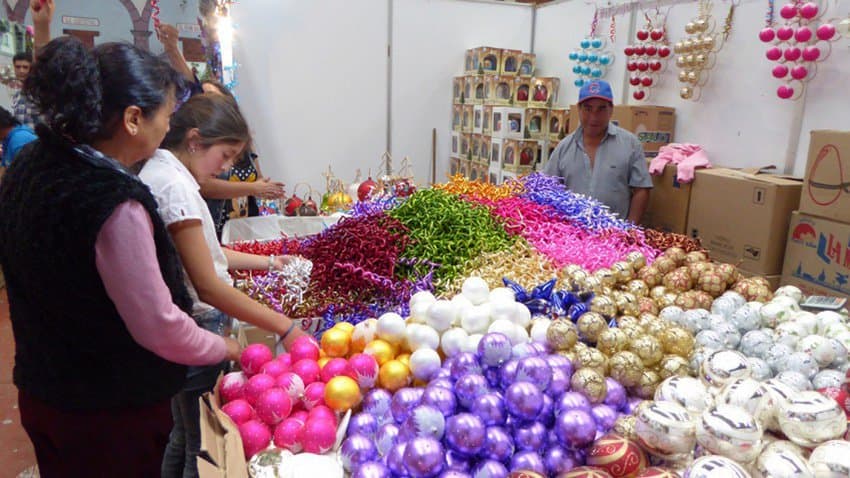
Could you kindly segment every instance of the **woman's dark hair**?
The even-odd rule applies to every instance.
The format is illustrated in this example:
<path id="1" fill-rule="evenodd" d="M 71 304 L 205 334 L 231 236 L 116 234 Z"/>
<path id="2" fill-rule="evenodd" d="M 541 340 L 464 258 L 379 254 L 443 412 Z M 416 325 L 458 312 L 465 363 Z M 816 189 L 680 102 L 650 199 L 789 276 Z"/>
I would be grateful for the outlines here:
<path id="1" fill-rule="evenodd" d="M 20 125 L 21 124 L 9 111 L 4 108 L 0 107 L 0 129 L 12 128 Z"/>
<path id="2" fill-rule="evenodd" d="M 235 102 L 236 98 L 230 90 L 220 82 L 215 80 L 205 80 L 201 82 L 201 86 L 208 84 L 214 87 L 223 95 Z"/>
<path id="3" fill-rule="evenodd" d="M 131 45 L 122 43 L 105 43 L 90 51 L 77 39 L 65 36 L 52 40 L 39 53 L 38 60 L 24 84 L 24 92 L 35 104 L 46 119 L 47 124 L 56 132 L 81 143 L 112 137 L 126 109 L 131 106 L 138 106 L 147 118 L 184 86 L 179 74 L 166 63 L 153 55 Z"/>
<path id="4" fill-rule="evenodd" d="M 251 143 L 251 134 L 246 122 L 235 102 L 224 96 L 208 94 L 194 95 L 186 102 L 171 117 L 170 128 L 161 146 L 172 151 L 178 150 L 186 147 L 185 143 L 187 135 L 192 129 L 199 129 L 199 143 L 205 147 L 220 143 L 239 143 L 243 142 L 247 144 Z"/>

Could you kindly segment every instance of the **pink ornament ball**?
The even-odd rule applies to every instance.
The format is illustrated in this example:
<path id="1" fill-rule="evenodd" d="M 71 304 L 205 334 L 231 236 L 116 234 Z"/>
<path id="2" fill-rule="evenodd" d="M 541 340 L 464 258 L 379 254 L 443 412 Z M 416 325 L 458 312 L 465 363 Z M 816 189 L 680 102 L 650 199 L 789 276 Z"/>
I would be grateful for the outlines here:
<path id="1" fill-rule="evenodd" d="M 301 409 L 297 410 L 295 410 L 290 416 L 290 418 L 299 420 L 303 423 L 307 421 L 309 415 L 308 411 Z"/>
<path id="2" fill-rule="evenodd" d="M 802 56 L 805 61 L 812 62 L 817 61 L 820 57 L 820 49 L 817 47 L 807 47 L 802 51 Z"/>
<path id="3" fill-rule="evenodd" d="M 276 360 L 280 362 L 286 369 L 286 371 L 290 371 L 290 370 L 292 363 L 291 354 L 287 353 L 286 353 L 279 355 Z"/>
<path id="4" fill-rule="evenodd" d="M 784 52 L 784 58 L 788 61 L 793 62 L 797 60 L 801 57 L 802 52 L 800 48 L 796 47 L 789 47 Z"/>
<path id="5" fill-rule="evenodd" d="M 334 426 L 338 425 L 338 420 L 336 415 L 334 411 L 325 405 L 318 405 L 308 412 L 308 417 L 306 421 L 315 420 L 327 420 L 333 422 Z"/>
<path id="6" fill-rule="evenodd" d="M 291 417 L 284 420 L 279 424 L 275 428 L 273 440 L 276 447 L 287 450 L 293 453 L 297 453 L 301 452 L 303 448 L 300 439 L 303 430 L 305 425 L 305 422 L 296 418 Z"/>
<path id="7" fill-rule="evenodd" d="M 808 42 L 813 36 L 812 30 L 808 27 L 803 26 L 798 28 L 795 33 L 795 39 L 797 42 L 804 43 Z"/>
<path id="8" fill-rule="evenodd" d="M 284 373 L 289 372 L 289 370 L 287 366 L 278 360 L 272 360 L 263 365 L 261 369 L 261 373 L 272 376 L 272 377 L 276 378 Z"/>
<path id="9" fill-rule="evenodd" d="M 788 20 L 794 18 L 797 14 L 798 11 L 796 5 L 792 3 L 790 3 L 783 6 L 780 10 L 780 16 L 784 19 Z"/>
<path id="10" fill-rule="evenodd" d="M 279 388 L 272 388 L 263 393 L 259 398 L 256 406 L 257 416 L 267 424 L 271 426 L 275 426 L 290 415 L 292 408 L 292 402 L 287 392 Z"/>
<path id="11" fill-rule="evenodd" d="M 347 360 L 343 358 L 333 358 L 327 362 L 321 370 L 320 375 L 321 381 L 326 383 L 336 376 L 348 376 L 352 378 L 356 378 Z"/>
<path id="12" fill-rule="evenodd" d="M 776 37 L 781 41 L 788 41 L 793 37 L 794 33 L 794 29 L 788 26 L 784 26 L 777 29 L 776 33 Z"/>
<path id="13" fill-rule="evenodd" d="M 294 403 L 300 400 L 303 395 L 305 389 L 305 385 L 301 377 L 293 372 L 287 372 L 276 378 L 276 386 L 286 391 Z"/>
<path id="14" fill-rule="evenodd" d="M 244 394 L 244 388 L 247 383 L 248 379 L 243 372 L 232 372 L 224 375 L 219 385 L 219 392 L 223 403 L 227 403 L 236 399 L 243 398 Z"/>
<path id="15" fill-rule="evenodd" d="M 267 448 L 271 440 L 271 433 L 268 427 L 263 423 L 257 420 L 249 420 L 238 427 L 239 432 L 242 439 L 244 452 L 247 460 L 259 452 Z"/>
<path id="16" fill-rule="evenodd" d="M 229 402 L 222 406 L 222 411 L 238 426 L 254 418 L 255 414 L 253 409 L 247 401 L 243 399 L 236 399 L 230 402 Z"/>
<path id="17" fill-rule="evenodd" d="M 305 359 L 295 362 L 292 366 L 292 372 L 299 376 L 302 380 L 305 386 L 310 384 L 319 380 L 320 373 L 321 369 L 316 361 L 311 359 Z"/>
<path id="18" fill-rule="evenodd" d="M 273 359 L 272 351 L 265 345 L 261 344 L 252 344 L 244 349 L 240 357 L 240 365 L 242 369 L 249 377 L 256 374 L 260 373 L 262 366 Z"/>
<path id="19" fill-rule="evenodd" d="M 304 451 L 308 453 L 323 454 L 331 450 L 336 440 L 336 427 L 335 423 L 329 420 L 319 419 L 310 419 L 306 422 L 301 434 L 301 441 Z"/>
<path id="20" fill-rule="evenodd" d="M 349 359 L 349 365 L 354 375 L 354 378 L 358 383 L 362 391 L 367 391 L 374 387 L 378 377 L 379 367 L 375 358 L 368 354 L 356 354 Z"/>
<path id="21" fill-rule="evenodd" d="M 317 406 L 324 405 L 324 399 L 325 383 L 321 382 L 314 382 L 307 386 L 305 389 L 304 395 L 302 399 L 302 403 L 307 410 L 311 410 Z"/>
<path id="22" fill-rule="evenodd" d="M 782 99 L 790 99 L 794 95 L 794 91 L 793 87 L 785 85 L 780 85 L 777 90 L 777 96 Z"/>
<path id="23" fill-rule="evenodd" d="M 776 32 L 771 28 L 765 28 L 760 31 L 759 35 L 760 41 L 767 43 L 772 42 L 776 37 Z"/>
<path id="24" fill-rule="evenodd" d="M 276 383 L 275 379 L 270 376 L 263 374 L 258 374 L 249 379 L 245 387 L 244 397 L 246 401 L 253 406 L 255 406 L 260 396 L 266 391 L 274 387 Z"/>
<path id="25" fill-rule="evenodd" d="M 801 80 L 805 79 L 808 75 L 809 71 L 805 66 L 799 65 L 791 69 L 791 76 L 796 80 Z"/>
<path id="26" fill-rule="evenodd" d="M 799 7 L 799 13 L 801 17 L 805 19 L 810 20 L 814 18 L 818 15 L 819 11 L 818 5 L 812 2 L 808 2 Z"/>
<path id="27" fill-rule="evenodd" d="M 775 78 L 780 79 L 785 78 L 788 74 L 788 67 L 784 65 L 778 65 L 773 68 L 772 73 Z"/>
<path id="28" fill-rule="evenodd" d="M 828 41 L 832 40 L 836 33 L 836 29 L 834 25 L 826 23 L 819 26 L 816 33 L 818 38 L 823 41 Z"/>
<path id="29" fill-rule="evenodd" d="M 295 340 L 291 346 L 289 351 L 291 358 L 291 363 L 294 364 L 301 360 L 308 359 L 316 361 L 319 359 L 320 353 L 320 348 L 318 342 L 310 336 L 302 336 Z"/>
<path id="30" fill-rule="evenodd" d="M 782 52 L 780 48 L 775 46 L 770 48 L 766 51 L 766 56 L 769 60 L 774 61 L 778 61 L 782 56 Z"/>

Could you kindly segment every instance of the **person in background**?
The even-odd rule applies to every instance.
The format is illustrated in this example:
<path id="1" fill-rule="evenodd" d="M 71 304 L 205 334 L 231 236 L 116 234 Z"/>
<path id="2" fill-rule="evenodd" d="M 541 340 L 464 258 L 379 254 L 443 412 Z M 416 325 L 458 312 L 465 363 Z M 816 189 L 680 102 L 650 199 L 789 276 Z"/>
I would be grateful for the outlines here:
<path id="1" fill-rule="evenodd" d="M 221 238 L 224 225 L 228 219 L 234 218 L 259 216 L 257 198 L 268 199 L 282 199 L 285 195 L 284 184 L 263 176 L 257 160 L 257 156 L 250 147 L 245 149 L 240 159 L 234 163 L 232 169 L 217 176 L 203 177 L 198 180 L 201 187 L 201 195 L 205 198 L 214 222 L 217 237 Z M 236 98 L 225 86 L 218 82 L 209 80 L 201 81 L 189 66 L 178 45 L 179 33 L 174 26 L 162 23 L 157 30 L 157 36 L 161 43 L 172 66 L 189 82 L 192 95 L 206 93 L 226 96 L 236 103 Z"/>
<path id="2" fill-rule="evenodd" d="M 2 139 L 2 157 L 0 157 L 0 177 L 11 164 L 14 158 L 18 153 L 22 147 L 36 140 L 37 137 L 32 129 L 20 123 L 8 110 L 0 107 L 0 139 Z"/>
<path id="3" fill-rule="evenodd" d="M 199 179 L 219 174 L 230 167 L 250 142 L 250 133 L 236 103 L 223 96 L 203 94 L 193 96 L 174 113 L 169 130 L 159 150 L 146 162 L 139 176 L 149 186 L 159 205 L 159 211 L 176 245 L 186 271 L 187 286 L 195 302 L 193 316 L 204 328 L 225 334 L 230 326 L 231 316 L 280 335 L 284 345 L 288 346 L 305 332 L 292 320 L 255 301 L 232 286 L 233 280 L 228 270 L 282 269 L 291 258 L 287 256 L 260 256 L 223 249 L 216 236 L 212 217 L 200 193 Z M 171 404 L 175 423 L 163 463 L 162 477 L 197 477 L 197 457 L 200 447 L 199 397 L 212 389 L 225 364 L 218 367 L 194 368 L 190 370 L 188 383 Z"/>
<path id="4" fill-rule="evenodd" d="M 187 365 L 207 365 L 239 357 L 238 343 L 200 328 L 190 315 L 193 302 L 184 282 L 179 257 L 148 188 L 127 168 L 153 154 L 168 130 L 179 78 L 167 63 L 129 44 L 107 43 L 90 50 L 73 37 L 60 37 L 45 45 L 23 89 L 44 115 L 46 124 L 38 125 L 39 139 L 21 151 L 0 184 L 0 259 L 7 284 L 10 312 L 16 346 L 14 376 L 22 422 L 34 446 L 42 477 L 108 476 L 157 477 L 171 425 L 170 400 L 185 384 Z"/>
<path id="5" fill-rule="evenodd" d="M 650 190 L 653 186 L 641 143 L 635 135 L 611 123 L 613 112 L 613 94 L 609 83 L 602 80 L 594 80 L 580 88 L 578 106 L 581 125 L 572 133 L 564 138 L 553 151 L 545 169 L 546 174 L 563 178 L 566 187 L 574 192 L 590 196 L 607 205 L 613 213 L 636 224 L 640 223 L 649 201 Z"/>

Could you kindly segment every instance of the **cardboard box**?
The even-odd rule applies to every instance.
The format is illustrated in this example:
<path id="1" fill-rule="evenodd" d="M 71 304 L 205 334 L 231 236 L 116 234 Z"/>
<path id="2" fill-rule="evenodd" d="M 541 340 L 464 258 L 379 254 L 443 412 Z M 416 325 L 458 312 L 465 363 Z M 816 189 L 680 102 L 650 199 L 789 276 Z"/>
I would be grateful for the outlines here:
<path id="1" fill-rule="evenodd" d="M 800 212 L 846 223 L 850 223 L 850 176 L 850 132 L 830 131 L 812 131 L 803 189 L 800 204 Z"/>
<path id="2" fill-rule="evenodd" d="M 456 132 L 461 132 L 462 128 L 462 119 L 463 105 L 453 105 L 452 114 L 452 130 Z"/>
<path id="3" fill-rule="evenodd" d="M 478 53 L 475 48 L 466 50 L 465 56 L 465 60 L 464 71 L 466 75 L 474 75 L 478 73 L 479 66 L 478 63 Z"/>
<path id="4" fill-rule="evenodd" d="M 473 162 L 471 166 L 471 170 L 470 179 L 475 181 L 486 182 L 488 181 L 488 169 L 489 165 L 486 163 L 477 162 Z"/>
<path id="5" fill-rule="evenodd" d="M 677 165 L 667 164 L 661 176 L 652 176 L 653 184 L 648 207 L 642 219 L 642 225 L 661 231 L 682 234 L 687 234 L 688 218 L 691 195 L 692 183 L 680 183 L 677 179 Z"/>
<path id="6" fill-rule="evenodd" d="M 525 126 L 525 109 L 512 107 L 494 107 L 491 121 L 493 128 L 492 136 L 495 137 L 510 139 L 523 139 L 523 135 Z"/>
<path id="7" fill-rule="evenodd" d="M 531 78 L 527 78 L 517 77 L 514 81 L 514 106 L 521 106 L 523 107 L 528 106 L 528 100 L 531 96 Z"/>
<path id="8" fill-rule="evenodd" d="M 239 325 L 236 338 L 237 340 L 243 348 L 252 344 L 263 344 L 269 347 L 276 356 L 278 353 L 277 347 L 278 343 L 277 337 L 275 333 L 260 328 L 255 326 L 243 323 Z"/>
<path id="9" fill-rule="evenodd" d="M 462 133 L 460 136 L 460 155 L 461 159 L 468 160 L 470 159 L 469 156 L 471 152 L 471 147 L 472 137 L 471 133 Z"/>
<path id="10" fill-rule="evenodd" d="M 556 104 L 558 97 L 558 93 L 560 82 L 559 78 L 551 77 L 547 78 L 534 78 L 532 81 L 532 87 L 528 103 L 529 107 L 549 108 Z"/>
<path id="11" fill-rule="evenodd" d="M 477 47 L 478 61 L 478 73 L 482 73 L 486 75 L 498 75 L 501 62 L 502 49 L 490 47 Z"/>
<path id="12" fill-rule="evenodd" d="M 466 133 L 472 133 L 473 127 L 473 123 L 474 105 L 462 105 L 461 132 Z"/>
<path id="13" fill-rule="evenodd" d="M 483 105 L 483 117 L 482 134 L 487 135 L 492 135 L 493 130 L 492 126 L 493 106 L 487 105 Z"/>
<path id="14" fill-rule="evenodd" d="M 481 138 L 479 153 L 479 162 L 485 163 L 489 163 L 490 159 L 492 138 L 486 135 L 482 135 Z"/>
<path id="15" fill-rule="evenodd" d="M 649 158 L 655 157 L 661 147 L 674 141 L 675 125 L 675 108 L 656 106 L 641 106 L 615 105 L 612 117 L 612 122 L 622 128 L 635 134 L 643 145 L 645 156 Z M 576 130 L 580 125 L 579 108 L 577 104 L 570 108 L 570 114 L 568 127 L 570 133 Z"/>
<path id="16" fill-rule="evenodd" d="M 536 54 L 532 53 L 522 53 L 520 57 L 520 65 L 518 75 L 521 77 L 531 78 L 535 74 L 536 68 Z"/>
<path id="17" fill-rule="evenodd" d="M 502 183 L 502 170 L 500 166 L 491 162 L 488 169 L 488 180 L 490 184 L 498 185 Z"/>
<path id="18" fill-rule="evenodd" d="M 472 132 L 475 134 L 483 134 L 483 105 L 473 105 L 473 128 Z"/>
<path id="19" fill-rule="evenodd" d="M 515 83 L 515 77 L 499 75 L 485 76 L 485 88 L 487 92 L 485 102 L 487 105 L 500 106 L 510 106 L 513 102 Z"/>
<path id="20" fill-rule="evenodd" d="M 502 75 L 515 76 L 519 73 L 519 69 L 521 60 L 522 52 L 521 50 L 512 50 L 506 49 L 502 50 L 499 74 Z"/>
<path id="21" fill-rule="evenodd" d="M 460 133 L 452 131 L 451 133 L 450 152 L 450 157 L 455 158 L 460 158 Z"/>
<path id="22" fill-rule="evenodd" d="M 549 110 L 544 108 L 527 108 L 525 116 L 526 120 L 526 130 L 528 133 L 525 137 L 538 140 L 548 139 Z"/>
<path id="23" fill-rule="evenodd" d="M 465 77 L 454 77 L 452 83 L 453 95 L 453 104 L 463 104 L 464 100 L 464 93 Z"/>
<path id="24" fill-rule="evenodd" d="M 499 169 L 501 169 L 502 160 L 503 160 L 502 152 L 505 141 L 508 140 L 501 138 L 492 137 L 491 140 L 490 165 L 498 165 Z"/>
<path id="25" fill-rule="evenodd" d="M 701 238 L 702 244 L 715 260 L 734 264 L 744 269 L 758 274 L 771 275 L 781 273 L 787 233 L 791 212 L 797 209 L 802 182 L 798 179 L 749 171 L 718 168 L 698 170 L 692 186 L 688 217 L 688 235 Z"/>
<path id="26" fill-rule="evenodd" d="M 460 163 L 461 159 L 460 158 L 452 157 L 449 161 L 449 169 L 448 174 L 449 176 L 453 176 L 457 174 L 459 174 L 460 167 Z"/>
<path id="27" fill-rule="evenodd" d="M 782 274 L 782 284 L 796 285 L 809 294 L 835 296 L 850 298 L 850 225 L 810 215 L 798 211 L 793 213 L 788 230 L 788 238 L 784 266 Z"/>
<path id="28" fill-rule="evenodd" d="M 480 152 L 481 142 L 482 135 L 478 134 L 472 134 L 471 149 L 470 159 L 475 162 L 479 161 L 480 156 Z"/>
<path id="29" fill-rule="evenodd" d="M 522 173 L 526 174 L 532 171 L 537 153 L 537 145 L 536 141 L 524 140 L 506 140 L 503 149 L 503 156 L 502 167 L 503 171 Z"/>
<path id="30" fill-rule="evenodd" d="M 552 108 L 549 112 L 549 118 L 547 131 L 549 140 L 557 143 L 565 136 L 568 129 L 568 125 L 570 118 L 570 110 L 563 108 Z"/>

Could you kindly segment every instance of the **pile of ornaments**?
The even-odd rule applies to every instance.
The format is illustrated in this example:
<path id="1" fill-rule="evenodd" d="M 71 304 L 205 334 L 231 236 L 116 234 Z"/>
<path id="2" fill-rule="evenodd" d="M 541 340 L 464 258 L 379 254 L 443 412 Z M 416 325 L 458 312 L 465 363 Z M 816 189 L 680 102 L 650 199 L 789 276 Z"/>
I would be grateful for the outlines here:
<path id="1" fill-rule="evenodd" d="M 648 452 L 674 469 L 684 471 L 687 478 L 709 478 L 717 476 L 756 477 L 832 477 L 847 476 L 850 471 L 850 443 L 841 439 L 847 430 L 847 416 L 836 401 L 817 392 L 797 389 L 775 378 L 762 381 L 752 378 L 753 371 L 743 356 L 735 351 L 716 351 L 703 362 L 698 379 L 690 377 L 670 377 L 658 387 L 654 401 L 641 402 L 633 416 L 625 420 L 627 435 L 633 438 Z"/>
<path id="2" fill-rule="evenodd" d="M 800 309 L 799 302 L 802 297 L 800 290 L 792 286 L 784 286 L 777 290 L 775 297 L 768 303 L 747 302 L 744 297 L 733 291 L 728 291 L 714 301 L 709 310 L 703 309 L 684 310 L 675 306 L 664 308 L 658 317 L 695 333 L 695 351 L 691 361 L 692 372 L 699 370 L 704 360 L 714 352 L 721 350 L 735 351 L 747 364 L 754 378 L 764 380 L 775 377 L 780 381 L 801 390 L 839 388 L 845 380 L 845 374 L 850 366 L 848 359 L 850 336 L 847 319 L 839 313 L 826 310 L 817 314 Z"/>
<path id="3" fill-rule="evenodd" d="M 326 453 L 334 446 L 339 423 L 337 415 L 358 406 L 364 394 L 375 385 L 379 367 L 373 356 L 358 354 L 348 360 L 322 357 L 318 343 L 310 337 L 301 337 L 293 343 L 289 352 L 274 358 L 270 349 L 262 344 L 252 344 L 245 348 L 240 358 L 241 371 L 225 374 L 218 386 L 222 409 L 238 428 L 246 458 L 250 458 L 273 443 L 277 447 L 295 453 L 303 451 L 316 454 Z"/>
<path id="4" fill-rule="evenodd" d="M 366 395 L 361 412 L 352 417 L 340 453 L 343 467 L 355 477 L 507 477 L 508 473 L 522 471 L 552 476 L 589 470 L 575 468 L 581 465 L 598 463 L 617 469 L 615 461 L 604 459 L 613 442 L 623 438 L 605 435 L 613 429 L 618 418 L 634 411 L 640 400 L 628 397 L 625 388 L 612 379 L 603 380 L 604 396 L 594 404 L 588 397 L 596 397 L 595 384 L 587 382 L 566 357 L 548 353 L 542 343 L 515 343 L 505 334 L 495 332 L 482 335 L 474 352 L 460 352 L 426 375 L 428 382 L 424 388 L 402 388 L 393 394 L 377 388 Z M 640 471 L 647 464 L 643 453 L 634 443 L 626 443 L 628 449 L 622 462 L 629 464 L 628 473 Z M 602 467 L 597 476 L 608 476 Z"/>

